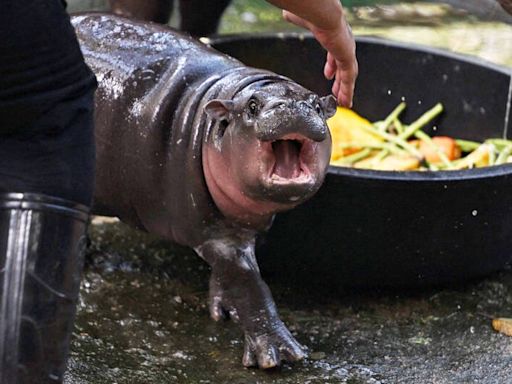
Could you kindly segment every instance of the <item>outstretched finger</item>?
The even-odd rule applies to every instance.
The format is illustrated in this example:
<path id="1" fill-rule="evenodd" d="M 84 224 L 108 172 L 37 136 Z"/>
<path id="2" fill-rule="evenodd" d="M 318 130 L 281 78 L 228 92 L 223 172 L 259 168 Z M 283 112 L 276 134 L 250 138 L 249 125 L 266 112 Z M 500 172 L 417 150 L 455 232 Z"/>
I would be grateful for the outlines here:
<path id="1" fill-rule="evenodd" d="M 352 106 L 352 101 L 354 93 L 355 83 L 358 73 L 358 64 L 356 59 L 348 63 L 336 62 L 337 66 L 336 77 L 336 82 L 338 87 L 336 90 L 336 94 L 339 104 L 345 106 L 349 108 Z"/>
<path id="2" fill-rule="evenodd" d="M 338 78 L 336 78 L 332 86 L 332 90 L 331 88 L 332 93 L 336 98 L 337 101 L 339 105 L 342 105 L 341 102 L 340 98 L 338 97 L 340 88 L 340 82 Z"/>
<path id="3" fill-rule="evenodd" d="M 332 80 L 334 78 L 336 71 L 336 63 L 334 58 L 332 54 L 328 52 L 326 62 L 324 68 L 324 75 L 328 80 Z"/>
<path id="4" fill-rule="evenodd" d="M 337 86 L 335 90 L 333 88 L 333 93 L 337 99 L 339 105 L 348 108 L 352 108 L 353 102 L 353 98 L 354 88 L 349 85 L 342 82 L 336 83 Z"/>

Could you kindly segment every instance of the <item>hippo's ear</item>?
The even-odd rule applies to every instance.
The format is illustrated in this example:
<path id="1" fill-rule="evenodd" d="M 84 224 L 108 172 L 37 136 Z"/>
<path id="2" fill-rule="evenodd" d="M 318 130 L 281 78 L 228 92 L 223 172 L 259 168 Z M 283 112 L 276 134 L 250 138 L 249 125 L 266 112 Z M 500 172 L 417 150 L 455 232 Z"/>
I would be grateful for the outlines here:
<path id="1" fill-rule="evenodd" d="M 214 120 L 227 120 L 230 114 L 233 109 L 234 105 L 233 101 L 229 100 L 213 99 L 208 102 L 204 107 L 204 111 Z"/>
<path id="2" fill-rule="evenodd" d="M 325 118 L 327 119 L 333 116 L 336 112 L 337 105 L 335 97 L 332 95 L 328 95 L 330 96 L 325 96 L 320 98 L 320 102 L 324 111 Z"/>

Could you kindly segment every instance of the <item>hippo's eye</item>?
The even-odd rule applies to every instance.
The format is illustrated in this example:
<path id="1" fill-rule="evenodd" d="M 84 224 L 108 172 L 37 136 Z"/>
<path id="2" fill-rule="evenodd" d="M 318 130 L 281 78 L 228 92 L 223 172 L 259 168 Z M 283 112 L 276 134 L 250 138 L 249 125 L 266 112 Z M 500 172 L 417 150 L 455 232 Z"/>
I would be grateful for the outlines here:
<path id="1" fill-rule="evenodd" d="M 253 99 L 251 99 L 248 104 L 248 109 L 250 114 L 252 115 L 256 115 L 258 111 L 258 106 L 257 102 Z"/>
<path id="2" fill-rule="evenodd" d="M 321 104 L 316 104 L 316 105 L 315 109 L 318 114 L 321 115 L 322 115 L 323 111 L 320 105 Z"/>

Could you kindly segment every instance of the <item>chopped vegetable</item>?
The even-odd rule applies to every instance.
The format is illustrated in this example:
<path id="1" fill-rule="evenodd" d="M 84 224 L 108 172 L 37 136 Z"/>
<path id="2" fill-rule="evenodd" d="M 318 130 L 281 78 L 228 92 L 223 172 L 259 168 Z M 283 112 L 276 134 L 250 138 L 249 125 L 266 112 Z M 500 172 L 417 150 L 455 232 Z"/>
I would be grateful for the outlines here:
<path id="1" fill-rule="evenodd" d="M 376 163 L 374 157 L 367 158 L 355 163 L 354 166 L 356 168 L 368 168 L 380 170 L 395 171 L 402 171 L 418 169 L 420 165 L 420 162 L 418 158 L 410 155 L 390 155 L 381 160 Z"/>
<path id="2" fill-rule="evenodd" d="M 331 131 L 333 142 L 333 148 L 331 158 L 332 165 L 381 170 L 403 171 L 412 170 L 456 170 L 512 163 L 512 141 L 504 139 L 489 139 L 482 143 L 466 140 L 456 139 L 446 136 L 430 136 L 422 130 L 427 125 L 443 111 L 443 106 L 439 103 L 427 111 L 416 120 L 408 125 L 399 120 L 399 116 L 406 109 L 406 105 L 403 101 L 383 120 L 372 123 L 349 109 L 338 107 L 337 112 L 327 123 Z"/>
<path id="3" fill-rule="evenodd" d="M 510 318 L 497 318 L 492 320 L 492 325 L 495 330 L 508 336 L 512 336 L 512 319 Z"/>
<path id="4" fill-rule="evenodd" d="M 454 139 L 444 136 L 438 136 L 431 138 L 419 130 L 416 137 L 420 138 L 419 146 L 419 150 L 429 163 L 442 163 L 446 164 L 461 157 L 461 150 Z"/>
<path id="5" fill-rule="evenodd" d="M 454 164 L 453 168 L 458 170 L 467 168 L 469 169 L 477 167 L 482 167 L 494 164 L 492 158 L 495 148 L 490 144 L 482 144 L 475 150 L 455 164 Z"/>
<path id="6" fill-rule="evenodd" d="M 331 157 L 331 162 L 339 159 L 344 156 L 350 155 L 358 151 L 362 148 L 382 143 L 383 139 L 377 135 L 364 129 L 366 127 L 374 127 L 370 122 L 349 109 L 338 107 L 336 113 L 329 121 L 329 125 L 333 143 Z M 353 143 L 353 146 L 347 147 L 344 143 Z"/>

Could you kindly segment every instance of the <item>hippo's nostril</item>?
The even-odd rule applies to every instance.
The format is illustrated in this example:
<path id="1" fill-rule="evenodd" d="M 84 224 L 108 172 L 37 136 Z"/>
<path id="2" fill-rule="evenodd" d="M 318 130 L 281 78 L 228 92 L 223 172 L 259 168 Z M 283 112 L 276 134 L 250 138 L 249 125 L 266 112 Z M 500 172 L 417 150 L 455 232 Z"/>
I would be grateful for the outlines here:
<path id="1" fill-rule="evenodd" d="M 298 105 L 301 108 L 308 109 L 312 108 L 312 105 L 306 101 L 300 101 L 299 100 Z"/>

